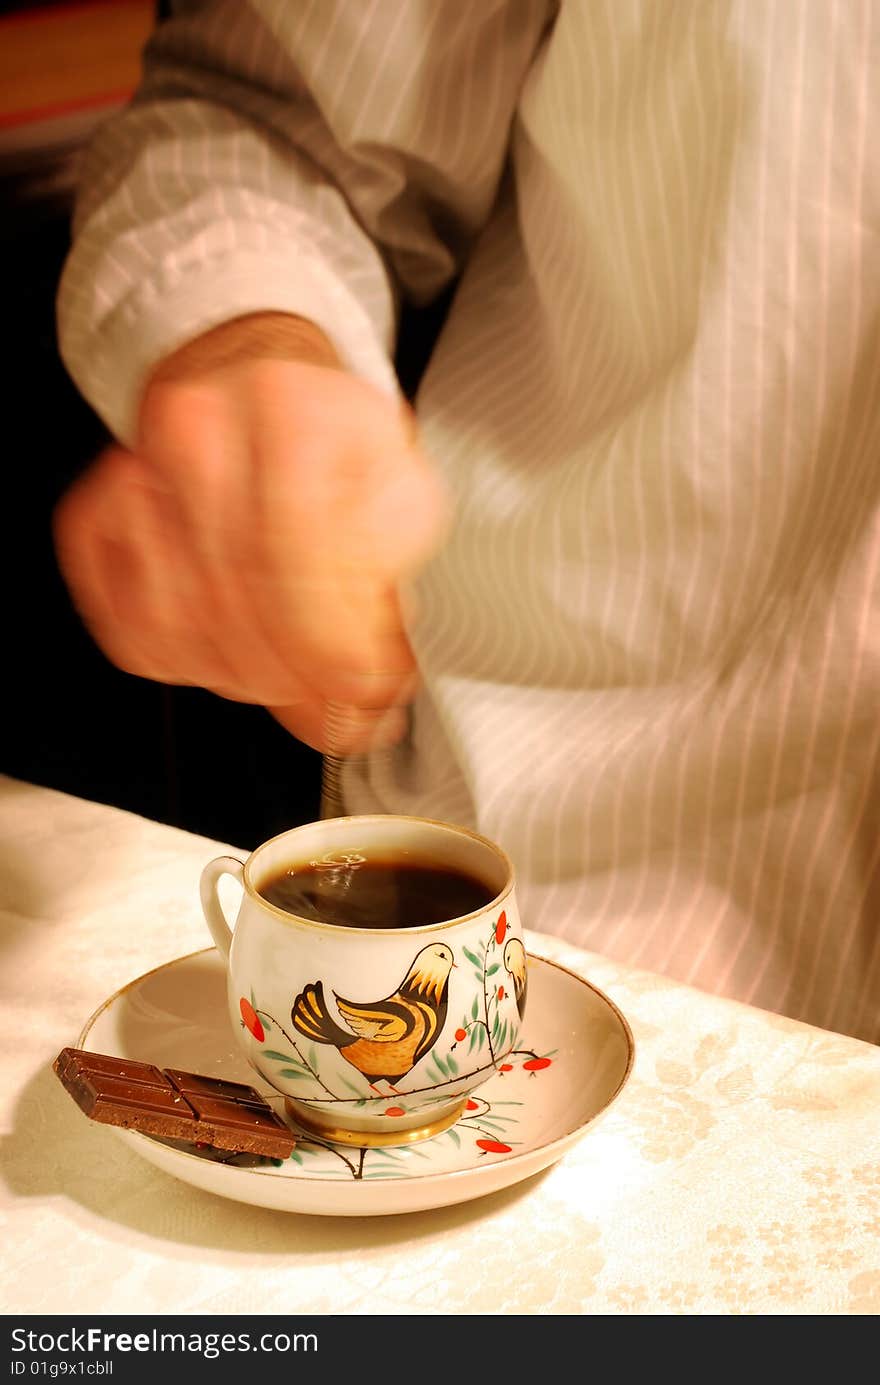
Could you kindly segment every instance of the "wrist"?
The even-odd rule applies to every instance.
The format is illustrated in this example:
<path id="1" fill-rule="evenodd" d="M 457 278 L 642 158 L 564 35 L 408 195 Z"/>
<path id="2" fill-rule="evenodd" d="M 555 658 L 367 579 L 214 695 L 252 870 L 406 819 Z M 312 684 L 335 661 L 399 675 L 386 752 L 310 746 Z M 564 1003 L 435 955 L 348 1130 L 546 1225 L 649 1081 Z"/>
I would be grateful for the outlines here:
<path id="1" fill-rule="evenodd" d="M 249 314 L 229 320 L 187 342 L 159 363 L 150 375 L 148 385 L 194 378 L 245 361 L 260 359 L 276 359 L 304 362 L 329 368 L 341 368 L 341 362 L 331 341 L 317 325 L 307 319 L 283 312 L 267 311 Z"/>

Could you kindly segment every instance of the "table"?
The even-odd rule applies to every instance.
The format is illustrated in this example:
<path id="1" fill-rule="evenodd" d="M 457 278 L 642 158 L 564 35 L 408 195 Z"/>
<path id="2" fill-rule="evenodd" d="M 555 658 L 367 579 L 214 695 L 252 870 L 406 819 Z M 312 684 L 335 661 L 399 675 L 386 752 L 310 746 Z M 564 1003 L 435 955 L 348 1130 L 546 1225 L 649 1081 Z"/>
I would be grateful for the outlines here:
<path id="1" fill-rule="evenodd" d="M 695 991 L 662 977 L 632 970 L 543 935 L 527 934 L 529 949 L 585 975 L 623 1010 L 636 1036 L 636 1066 L 617 1102 L 556 1165 L 521 1184 L 453 1207 L 386 1217 L 313 1217 L 254 1207 L 194 1189 L 138 1158 L 124 1142 L 84 1119 L 51 1072 L 51 1061 L 103 999 L 136 976 L 209 943 L 198 903 L 198 874 L 208 859 L 231 846 L 17 780 L 0 777 L 0 924 L 4 958 L 2 1209 L 6 1254 L 0 1274 L 0 1307 L 5 1314 L 240 1314 L 871 1315 L 880 1310 L 880 1048 Z"/>

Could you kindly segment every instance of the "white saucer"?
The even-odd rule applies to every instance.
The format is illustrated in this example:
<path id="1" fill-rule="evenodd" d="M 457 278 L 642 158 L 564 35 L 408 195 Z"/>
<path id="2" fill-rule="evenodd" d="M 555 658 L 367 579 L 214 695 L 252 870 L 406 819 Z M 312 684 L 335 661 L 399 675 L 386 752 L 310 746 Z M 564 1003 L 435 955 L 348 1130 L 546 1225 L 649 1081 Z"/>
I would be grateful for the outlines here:
<path id="1" fill-rule="evenodd" d="M 616 1006 L 591 984 L 557 964 L 530 954 L 528 1004 L 520 1050 L 508 1058 L 505 1068 L 483 1085 L 455 1126 L 425 1142 L 397 1148 L 361 1149 L 320 1143 L 303 1134 L 290 1158 L 281 1163 L 245 1156 L 231 1156 L 108 1126 L 146 1160 L 183 1181 L 224 1197 L 284 1211 L 331 1215 L 371 1216 L 417 1211 L 466 1201 L 502 1189 L 541 1171 L 559 1159 L 608 1108 L 622 1090 L 632 1070 L 635 1049 L 629 1024 Z M 263 1092 L 283 1115 L 283 1101 L 250 1068 L 238 1050 L 227 1012 L 224 964 L 214 948 L 177 959 L 136 979 L 107 999 L 86 1024 L 76 1045 L 88 1050 L 248 1083 Z"/>

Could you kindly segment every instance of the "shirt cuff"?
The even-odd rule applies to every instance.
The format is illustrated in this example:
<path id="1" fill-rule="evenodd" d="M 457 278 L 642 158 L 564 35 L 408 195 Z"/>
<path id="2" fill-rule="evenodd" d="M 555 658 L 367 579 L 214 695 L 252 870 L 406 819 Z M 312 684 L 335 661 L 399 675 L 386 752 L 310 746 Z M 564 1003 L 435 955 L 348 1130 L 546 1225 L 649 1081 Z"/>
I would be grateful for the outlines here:
<path id="1" fill-rule="evenodd" d="M 158 362 L 195 337 L 235 317 L 258 311 L 287 312 L 310 320 L 326 333 L 347 369 L 392 396 L 401 392 L 391 359 L 367 313 L 342 280 L 324 261 L 297 250 L 293 265 L 289 256 L 271 256 L 239 248 L 230 255 L 211 257 L 185 268 L 164 266 L 138 285 L 101 323 L 86 362 L 66 361 L 67 367 L 115 438 L 131 448 L 136 440 L 140 402 L 145 381 Z"/>

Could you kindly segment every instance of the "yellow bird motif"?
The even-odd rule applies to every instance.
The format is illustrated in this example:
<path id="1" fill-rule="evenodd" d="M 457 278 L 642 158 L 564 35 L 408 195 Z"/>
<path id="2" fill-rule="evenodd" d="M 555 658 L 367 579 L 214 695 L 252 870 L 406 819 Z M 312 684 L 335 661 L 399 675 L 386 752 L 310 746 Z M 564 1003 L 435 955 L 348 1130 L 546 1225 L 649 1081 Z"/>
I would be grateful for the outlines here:
<path id="1" fill-rule="evenodd" d="M 520 1020 L 523 1019 L 526 1004 L 527 990 L 527 966 L 525 949 L 522 942 L 517 938 L 510 938 L 505 945 L 503 956 L 503 962 L 506 969 L 512 978 L 514 987 L 514 993 Z"/>
<path id="2" fill-rule="evenodd" d="M 347 1000 L 334 993 L 337 1009 L 349 1029 L 343 1029 L 328 1012 L 322 982 L 309 983 L 295 999 L 291 1013 L 293 1026 L 303 1037 L 338 1048 L 344 1058 L 362 1074 L 372 1086 L 383 1080 L 394 1086 L 428 1053 L 442 1031 L 447 1012 L 449 975 L 455 963 L 452 950 L 446 943 L 428 945 L 418 953 L 398 988 L 384 999 L 366 1003 Z"/>

